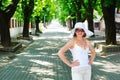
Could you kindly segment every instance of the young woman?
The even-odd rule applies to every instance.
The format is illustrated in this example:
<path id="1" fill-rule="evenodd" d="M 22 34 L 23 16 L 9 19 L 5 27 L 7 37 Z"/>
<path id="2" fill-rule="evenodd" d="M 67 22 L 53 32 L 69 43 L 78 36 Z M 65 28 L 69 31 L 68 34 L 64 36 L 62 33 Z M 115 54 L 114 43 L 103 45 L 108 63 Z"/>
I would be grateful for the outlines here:
<path id="1" fill-rule="evenodd" d="M 84 24 L 80 22 L 78 22 L 77 24 L 76 22 L 74 29 L 72 30 L 72 34 L 73 38 L 70 40 L 59 50 L 58 55 L 62 61 L 70 67 L 71 67 L 72 80 L 91 80 L 91 65 L 93 62 L 96 54 L 94 49 L 91 44 L 89 40 L 86 39 L 86 37 L 88 37 L 94 34 L 90 31 L 86 29 Z M 68 50 L 70 50 L 72 54 L 73 60 L 72 62 L 68 61 L 66 57 L 65 56 L 65 52 Z M 91 56 L 89 59 L 88 53 L 89 55 L 89 50 L 91 54 Z"/>

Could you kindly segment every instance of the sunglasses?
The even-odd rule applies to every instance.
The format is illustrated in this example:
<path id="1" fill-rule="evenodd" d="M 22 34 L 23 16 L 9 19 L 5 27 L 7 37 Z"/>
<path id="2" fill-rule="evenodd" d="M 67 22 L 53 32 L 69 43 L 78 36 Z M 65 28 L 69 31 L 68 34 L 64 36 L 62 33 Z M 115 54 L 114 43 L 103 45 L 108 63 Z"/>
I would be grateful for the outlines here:
<path id="1" fill-rule="evenodd" d="M 84 30 L 82 29 L 77 28 L 76 27 L 75 32 L 84 32 Z"/>

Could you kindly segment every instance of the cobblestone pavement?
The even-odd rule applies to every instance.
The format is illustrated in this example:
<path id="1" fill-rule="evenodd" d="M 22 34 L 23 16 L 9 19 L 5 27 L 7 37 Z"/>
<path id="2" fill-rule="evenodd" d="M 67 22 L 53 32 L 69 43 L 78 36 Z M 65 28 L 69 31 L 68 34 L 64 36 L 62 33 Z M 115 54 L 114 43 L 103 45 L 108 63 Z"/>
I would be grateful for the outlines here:
<path id="1" fill-rule="evenodd" d="M 57 53 L 60 47 L 64 45 L 69 38 L 68 39 L 68 34 L 70 33 L 60 32 L 46 32 L 44 33 L 38 37 L 34 36 L 34 39 L 35 41 L 29 45 L 26 49 L 17 54 L 17 57 L 10 61 L 10 63 L 3 67 L 0 67 L 0 80 L 71 80 L 71 72 L 69 67 L 67 66 L 62 62 L 60 60 L 57 55 Z M 110 53 L 110 55 L 108 55 L 105 57 L 103 57 L 97 56 L 94 63 L 92 67 L 92 80 L 120 80 L 120 59 L 120 54 L 116 53 Z M 66 51 L 66 55 L 71 61 L 71 55 L 69 51 L 67 53 Z"/>

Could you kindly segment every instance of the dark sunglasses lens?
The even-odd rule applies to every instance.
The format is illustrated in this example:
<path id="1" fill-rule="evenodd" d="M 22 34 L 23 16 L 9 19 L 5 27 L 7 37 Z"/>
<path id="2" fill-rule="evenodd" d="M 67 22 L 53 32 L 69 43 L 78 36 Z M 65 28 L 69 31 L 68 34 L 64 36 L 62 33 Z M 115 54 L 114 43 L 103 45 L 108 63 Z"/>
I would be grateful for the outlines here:
<path id="1" fill-rule="evenodd" d="M 76 32 L 84 32 L 84 30 L 82 29 L 76 29 Z"/>

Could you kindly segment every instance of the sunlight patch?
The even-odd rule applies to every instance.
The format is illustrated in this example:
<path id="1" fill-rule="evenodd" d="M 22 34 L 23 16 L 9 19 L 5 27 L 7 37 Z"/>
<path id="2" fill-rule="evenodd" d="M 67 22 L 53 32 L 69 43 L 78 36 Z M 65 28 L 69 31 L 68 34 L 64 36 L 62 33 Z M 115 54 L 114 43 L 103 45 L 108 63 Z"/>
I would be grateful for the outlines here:
<path id="1" fill-rule="evenodd" d="M 98 79 L 101 80 L 106 80 L 106 77 L 104 76 L 98 76 Z"/>
<path id="2" fill-rule="evenodd" d="M 37 73 L 39 75 L 55 75 L 55 71 L 54 73 L 52 69 L 41 68 L 43 69 L 36 67 L 31 67 L 30 72 L 31 73 Z"/>
<path id="3" fill-rule="evenodd" d="M 19 54 L 16 55 L 18 55 L 29 54 L 28 52 L 23 52 Z"/>
<path id="4" fill-rule="evenodd" d="M 36 48 L 36 50 L 39 50 L 50 49 L 56 48 L 57 47 L 49 46 L 44 46 L 46 47 Z"/>
<path id="5" fill-rule="evenodd" d="M 105 63 L 95 62 L 93 63 L 96 65 L 103 65 Z"/>
<path id="6" fill-rule="evenodd" d="M 43 55 L 25 55 L 23 56 L 30 57 L 41 57 Z"/>
<path id="7" fill-rule="evenodd" d="M 104 65 L 104 69 L 100 69 L 107 72 L 113 72 L 117 73 L 120 72 L 120 68 L 113 64 L 109 63 L 109 64 Z"/>
<path id="8" fill-rule="evenodd" d="M 55 79 L 46 78 L 41 79 L 44 80 L 53 80 Z"/>
<path id="9" fill-rule="evenodd" d="M 117 74 L 120 72 L 120 67 L 115 65 L 116 64 L 109 63 L 111 62 L 105 62 L 107 63 L 103 62 L 101 63 L 99 62 L 94 62 L 95 65 L 99 65 L 104 67 L 99 70 L 101 70 L 107 72 L 113 72 Z"/>
<path id="10" fill-rule="evenodd" d="M 30 61 L 41 65 L 48 66 L 53 66 L 53 64 L 49 62 L 45 61 L 35 60 L 30 60 Z"/>

